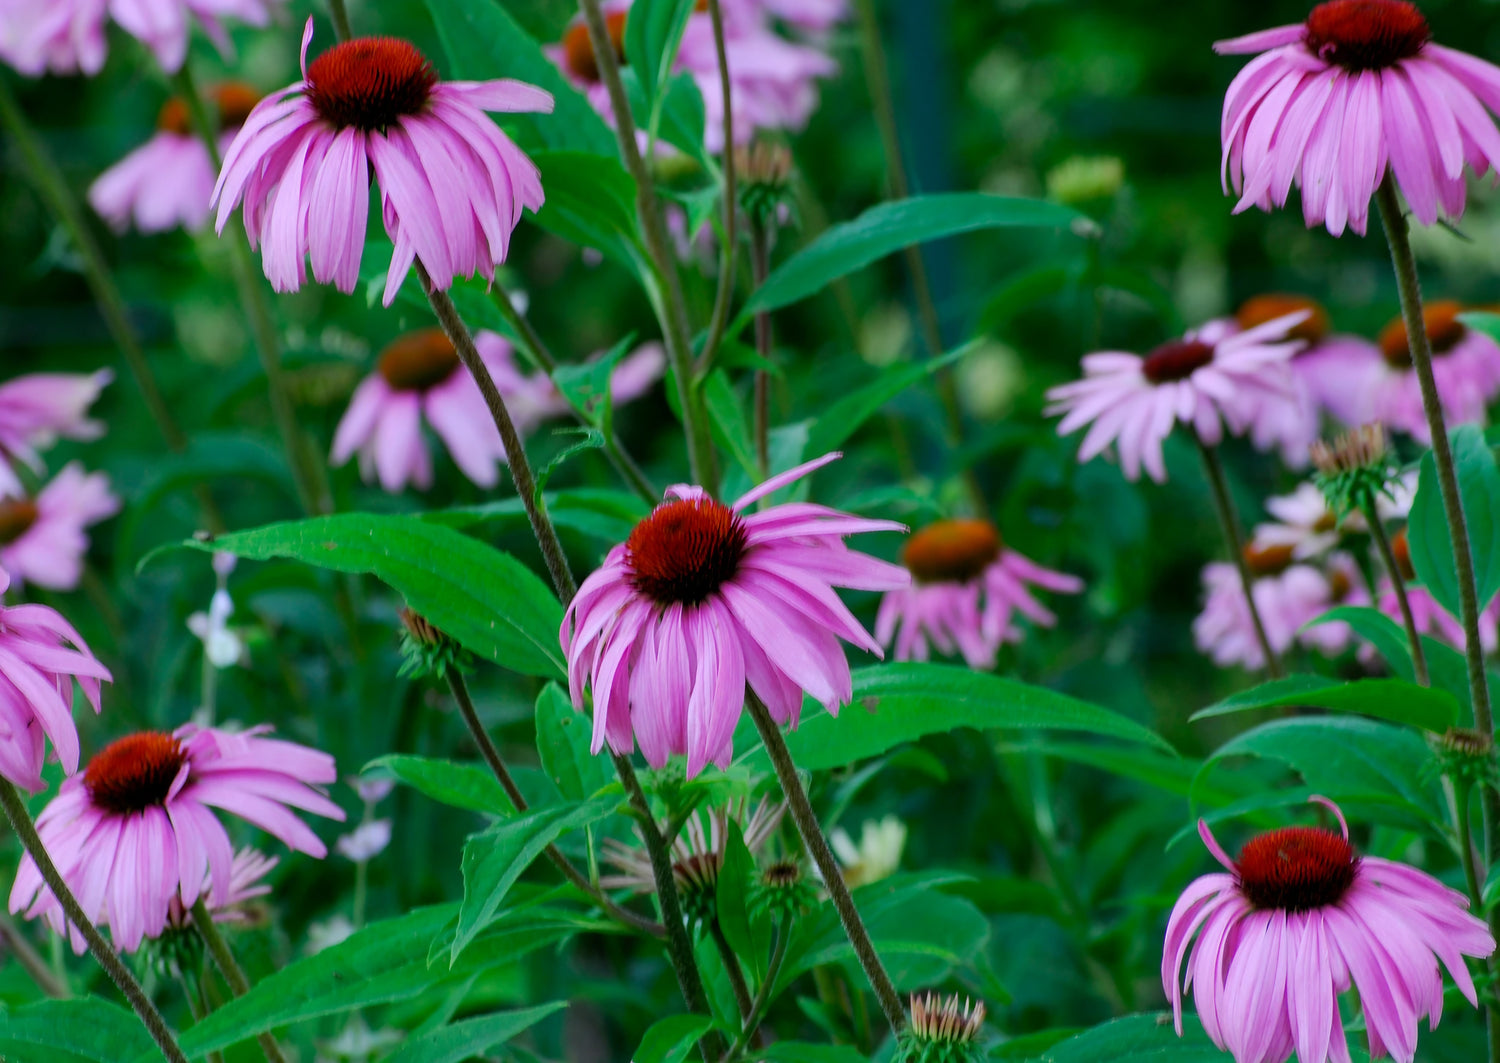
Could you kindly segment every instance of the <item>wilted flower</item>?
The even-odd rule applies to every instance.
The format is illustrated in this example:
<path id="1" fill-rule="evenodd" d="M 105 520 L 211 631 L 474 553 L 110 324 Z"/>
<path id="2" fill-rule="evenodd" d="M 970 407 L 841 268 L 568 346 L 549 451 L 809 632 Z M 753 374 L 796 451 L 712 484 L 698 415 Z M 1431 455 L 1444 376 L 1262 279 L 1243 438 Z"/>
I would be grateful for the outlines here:
<path id="1" fill-rule="evenodd" d="M 1207 446 L 1221 441 L 1225 422 L 1232 433 L 1241 434 L 1251 426 L 1245 396 L 1250 392 L 1286 399 L 1292 395 L 1287 361 L 1303 343 L 1288 338 L 1291 330 L 1307 317 L 1305 310 L 1241 331 L 1217 322 L 1153 350 L 1146 357 L 1119 351 L 1092 353 L 1083 358 L 1084 379 L 1049 389 L 1047 415 L 1064 415 L 1057 432 L 1063 436 L 1089 424 L 1077 460 L 1087 461 L 1114 444 L 1127 479 L 1138 479 L 1142 467 L 1158 483 L 1167 479 L 1162 445 L 1176 423 L 1189 424 Z"/>
<path id="2" fill-rule="evenodd" d="M 86 441 L 99 438 L 105 431 L 104 423 L 87 418 L 88 411 L 103 389 L 114 378 L 111 370 L 105 369 L 89 374 L 38 373 L 19 377 L 0 385 L 0 459 L 0 494 L 22 495 L 26 490 L 9 464 L 19 460 L 36 471 L 43 467 L 37 450 L 49 448 L 58 438 Z"/>
<path id="3" fill-rule="evenodd" d="M 1221 125 L 1225 187 L 1241 195 L 1234 211 L 1284 205 L 1294 180 L 1302 190 L 1303 217 L 1308 227 L 1324 226 L 1336 237 L 1347 227 L 1365 233 L 1370 200 L 1389 168 L 1412 211 L 1423 224 L 1433 224 L 1441 214 L 1457 219 L 1465 206 L 1465 162 L 1480 176 L 1500 162 L 1500 135 L 1485 107 L 1500 104 L 1500 67 L 1433 43 L 1428 24 L 1416 6 L 1403 0 L 1330 0 L 1314 7 L 1304 24 L 1283 26 L 1214 44 L 1219 54 L 1260 54 L 1241 71 L 1226 92 Z"/>
<path id="4" fill-rule="evenodd" d="M 175 901 L 188 910 L 203 895 L 220 908 L 228 903 L 233 883 L 233 853 L 228 834 L 211 809 L 216 808 L 237 815 L 280 839 L 290 848 L 321 858 L 327 851 L 320 839 L 290 810 L 300 809 L 341 821 L 345 814 L 314 786 L 336 779 L 332 756 L 296 744 L 262 737 L 268 727 L 237 733 L 187 724 L 173 732 L 142 731 L 115 741 L 94 757 L 82 774 L 69 778 L 37 819 L 37 829 L 58 870 L 91 920 L 109 926 L 114 943 L 123 951 L 134 951 L 144 938 L 161 935 Z M 70 933 L 75 951 L 82 953 L 86 945 L 76 929 L 68 928 L 63 910 L 28 854 L 22 859 L 10 897 L 10 911 L 43 918 L 57 933 Z"/>
<path id="5" fill-rule="evenodd" d="M 833 829 L 829 840 L 835 854 L 842 865 L 845 882 L 852 888 L 878 882 L 898 872 L 908 831 L 903 821 L 894 815 L 889 815 L 879 820 L 867 820 L 862 824 L 859 845 L 855 845 L 846 831 L 842 827 Z"/>
<path id="6" fill-rule="evenodd" d="M 668 501 L 657 507 L 580 587 L 565 616 L 559 637 L 568 662 L 570 693 L 574 707 L 582 711 L 586 687 L 594 691 L 593 749 L 628 754 L 637 741 L 650 765 L 660 768 L 673 754 L 686 754 L 690 778 L 710 762 L 727 767 L 748 688 L 764 702 L 775 721 L 797 726 L 805 692 L 833 713 L 852 698 L 852 678 L 840 639 L 879 656 L 880 648 L 838 598 L 834 586 L 887 591 L 910 583 L 905 569 L 850 550 L 842 540 L 851 533 L 905 529 L 895 522 L 859 518 L 811 503 L 788 503 L 753 512 L 749 507 L 839 457 L 835 452 L 770 478 L 729 505 L 714 500 L 700 487 L 683 484 L 667 488 Z"/>
<path id="7" fill-rule="evenodd" d="M 408 42 L 393 38 L 359 38 L 335 44 L 309 65 L 306 58 L 314 27 L 309 17 L 302 40 L 302 80 L 258 103 L 226 153 L 213 198 L 218 207 L 216 228 L 221 233 L 234 207 L 244 200 L 244 225 L 252 246 L 261 246 L 265 272 L 276 291 L 296 291 L 305 281 L 305 261 L 310 257 L 314 279 L 352 293 L 360 275 L 372 170 L 381 190 L 380 213 L 394 246 L 383 302 L 389 307 L 414 261 L 419 259 L 437 289 L 448 289 L 455 278 L 479 274 L 492 281 L 524 208 L 540 210 L 544 197 L 538 169 L 484 112 L 550 112 L 553 101 L 549 92 L 512 80 L 442 82 L 424 56 Z"/>
<path id="8" fill-rule="evenodd" d="M 1500 346 L 1486 334 L 1469 328 L 1458 318 L 1464 307 L 1454 300 L 1435 300 L 1424 307 L 1424 321 L 1432 352 L 1432 371 L 1446 424 L 1484 423 L 1489 402 L 1500 394 Z M 1406 432 L 1424 444 L 1431 445 L 1431 431 L 1424 412 L 1421 388 L 1412 360 L 1405 323 L 1400 317 L 1391 321 L 1380 334 L 1379 349 L 1384 361 L 1376 362 L 1368 387 L 1369 419 Z"/>
<path id="9" fill-rule="evenodd" d="M 1057 619 L 1031 595 L 1030 584 L 1061 593 L 1079 593 L 1084 587 L 1081 579 L 1044 568 L 1003 544 L 997 530 L 987 520 L 942 520 L 917 531 L 904 545 L 902 559 L 913 578 L 913 585 L 888 592 L 882 599 L 874 636 L 883 646 L 893 643 L 896 660 L 927 660 L 933 645 L 943 654 L 960 653 L 972 669 L 992 669 L 1001 643 L 1021 641 L 1021 628 L 1012 621 L 1017 610 L 1036 624 L 1051 627 Z"/>
<path id="10" fill-rule="evenodd" d="M 0 498 L 0 565 L 10 574 L 17 589 L 24 582 L 55 590 L 72 590 L 79 585 L 89 544 L 88 527 L 118 512 L 121 500 L 111 491 L 107 474 L 85 472 L 81 463 L 73 462 L 63 468 L 35 497 Z"/>
<path id="11" fill-rule="evenodd" d="M 1241 1063 L 1285 1060 L 1294 1051 L 1300 1063 L 1328 1063 L 1349 1058 L 1338 998 L 1353 985 L 1362 1006 L 1372 1058 L 1389 1053 L 1401 1062 L 1413 1060 L 1422 1017 L 1435 1027 L 1442 1010 L 1443 988 L 1439 959 L 1470 1004 L 1477 1004 L 1476 989 L 1462 957 L 1488 957 L 1496 946 L 1485 924 L 1468 912 L 1468 898 L 1411 866 L 1355 853 L 1342 812 L 1327 798 L 1313 797 L 1337 816 L 1342 833 L 1307 827 L 1284 828 L 1254 837 L 1232 861 L 1200 819 L 1199 836 L 1227 872 L 1202 876 L 1187 887 L 1170 914 L 1163 953 L 1162 980 L 1181 1034 L 1184 961 L 1200 1019 L 1210 1039 Z"/>

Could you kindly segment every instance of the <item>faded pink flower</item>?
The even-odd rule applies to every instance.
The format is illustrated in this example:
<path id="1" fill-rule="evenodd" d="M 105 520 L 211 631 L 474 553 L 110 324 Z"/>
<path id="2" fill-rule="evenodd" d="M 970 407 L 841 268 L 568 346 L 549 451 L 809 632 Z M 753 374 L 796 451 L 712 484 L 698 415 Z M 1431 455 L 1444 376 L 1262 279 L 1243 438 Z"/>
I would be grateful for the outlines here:
<path id="1" fill-rule="evenodd" d="M 1051 627 L 1057 620 L 1031 593 L 1030 584 L 1061 593 L 1079 593 L 1085 585 L 1077 577 L 1047 570 L 1004 544 L 993 525 L 983 520 L 943 520 L 927 526 L 911 536 L 903 548 L 903 562 L 912 575 L 912 585 L 886 592 L 877 615 L 875 638 L 883 645 L 893 645 L 896 660 L 928 660 L 933 646 L 944 655 L 960 654 L 972 669 L 993 670 L 1001 644 L 1021 641 L 1021 628 L 1012 621 L 1016 611 L 1038 624 Z"/>
<path id="2" fill-rule="evenodd" d="M 1336 237 L 1348 227 L 1364 234 L 1372 196 L 1389 168 L 1413 212 L 1424 225 L 1462 216 L 1465 203 L 1465 163 L 1479 176 L 1500 164 L 1500 133 L 1486 107 L 1500 112 L 1500 67 L 1433 43 L 1428 24 L 1416 6 L 1403 0 L 1330 0 L 1313 8 L 1305 23 L 1274 28 L 1213 45 L 1218 54 L 1258 54 L 1233 81 L 1225 96 L 1221 125 L 1223 184 L 1240 196 L 1234 211 L 1285 205 L 1294 180 L 1300 188 L 1307 227 L 1325 226 Z"/>
<path id="3" fill-rule="evenodd" d="M 1079 461 L 1087 461 L 1114 444 L 1127 479 L 1138 480 L 1142 466 L 1157 483 L 1167 479 L 1162 444 L 1178 421 L 1191 427 L 1208 446 L 1220 442 L 1226 422 L 1232 434 L 1243 434 L 1250 426 L 1245 399 L 1247 392 L 1288 399 L 1292 388 L 1286 363 L 1303 342 L 1288 339 L 1289 332 L 1307 316 L 1303 310 L 1242 331 L 1215 322 L 1142 356 L 1118 351 L 1092 353 L 1083 358 L 1084 379 L 1049 389 L 1047 415 L 1064 415 L 1057 432 L 1063 436 L 1089 424 L 1079 451 Z"/>
<path id="4" fill-rule="evenodd" d="M 100 711 L 101 681 L 111 681 L 111 674 L 93 655 L 77 631 L 54 610 L 42 605 L 0 606 L 0 776 L 33 793 L 46 788 L 42 775 L 46 740 L 50 740 L 65 774 L 77 772 L 80 753 L 79 737 L 72 716 L 74 679 L 96 713 Z M 0 569 L 0 596 L 9 588 L 10 575 Z"/>
<path id="5" fill-rule="evenodd" d="M 849 17 L 850 9 L 849 0 L 720 0 L 726 20 L 773 17 L 800 31 L 818 35 L 824 34 Z"/>
<path id="6" fill-rule="evenodd" d="M 1340 523 L 1328 506 L 1323 492 L 1313 483 L 1303 481 L 1290 495 L 1270 497 L 1264 507 L 1277 520 L 1255 526 L 1251 545 L 1253 550 L 1264 551 L 1279 547 L 1290 547 L 1292 559 L 1300 561 L 1319 556 L 1337 545 L 1341 538 Z M 1343 520 L 1342 527 L 1350 531 L 1365 531 L 1363 517 L 1356 509 Z"/>
<path id="7" fill-rule="evenodd" d="M 1436 300 L 1424 306 L 1424 319 L 1432 352 L 1432 372 L 1447 424 L 1484 423 L 1489 402 L 1500 396 L 1500 345 L 1484 333 L 1468 328 L 1459 318 L 1464 306 L 1453 300 Z M 1379 337 L 1379 351 L 1383 358 L 1372 360 L 1365 393 L 1369 419 L 1396 430 L 1405 431 L 1424 444 L 1431 444 L 1431 434 L 1422 403 L 1421 388 L 1412 362 L 1405 323 L 1398 317 L 1387 325 Z"/>
<path id="8" fill-rule="evenodd" d="M 223 903 L 205 902 L 214 922 L 234 923 L 243 922 L 246 918 L 244 907 L 248 901 L 271 893 L 271 886 L 261 881 L 279 864 L 279 858 L 269 857 L 253 848 L 245 847 L 236 852 L 231 863 L 230 884 Z M 180 893 L 170 900 L 166 926 L 182 930 L 192 924 L 191 904 L 185 906 Z M 204 881 L 199 887 L 198 896 L 212 897 L 211 874 L 205 869 Z"/>
<path id="9" fill-rule="evenodd" d="M 0 564 L 10 575 L 17 589 L 25 581 L 51 590 L 72 590 L 78 586 L 89 545 L 87 527 L 119 512 L 120 500 L 111 490 L 108 476 L 103 473 L 87 473 L 79 462 L 72 462 L 61 470 L 33 499 L 24 497 L 0 498 Z"/>
<path id="10" fill-rule="evenodd" d="M 186 104 L 175 96 L 162 107 L 156 134 L 105 172 L 89 187 L 89 204 L 118 231 L 132 226 L 146 234 L 180 227 L 192 230 L 203 227 L 209 218 L 216 173 L 209 151 L 195 132 Z M 219 149 L 223 154 L 261 96 L 244 83 L 230 82 L 215 86 L 211 94 L 216 106 L 220 132 Z"/>
<path id="11" fill-rule="evenodd" d="M 1410 546 L 1406 528 L 1391 536 L 1392 551 L 1401 572 L 1415 627 L 1420 635 L 1430 635 L 1458 649 L 1465 647 L 1465 632 L 1461 621 L 1435 600 L 1427 589 L 1416 582 L 1417 577 L 1411 561 Z M 1495 597 L 1482 609 L 1478 618 L 1481 647 L 1486 655 L 1495 652 L 1500 646 L 1500 597 Z M 1377 605 L 1380 611 L 1398 623 L 1404 623 L 1398 598 L 1387 575 L 1379 581 L 1377 588 Z"/>
<path id="12" fill-rule="evenodd" d="M 253 248 L 260 245 L 265 272 L 276 291 L 296 291 L 304 282 L 309 257 L 315 281 L 352 293 L 358 279 L 366 232 L 371 169 L 379 185 L 381 217 L 394 246 L 383 302 L 389 307 L 414 261 L 419 259 L 438 289 L 448 289 L 455 278 L 478 274 L 493 281 L 495 267 L 503 262 L 523 207 L 537 212 L 545 200 L 538 169 L 484 112 L 550 112 L 553 97 L 541 89 L 513 80 L 441 82 L 426 58 L 408 42 L 393 38 L 359 38 L 334 45 L 309 65 L 306 58 L 314 26 L 310 17 L 301 42 L 303 80 L 259 102 L 227 151 L 212 200 L 217 204 L 216 228 L 221 233 L 234 207 L 244 200 L 244 224 Z"/>
<path id="13" fill-rule="evenodd" d="M 278 9 L 278 0 L 6 0 L 0 7 L 0 58 L 26 76 L 35 77 L 44 73 L 97 75 L 107 55 L 106 23 L 112 21 L 148 46 L 167 73 L 178 71 L 185 61 L 190 31 L 196 23 L 226 56 L 233 51 L 221 19 L 231 19 L 255 26 L 267 26 L 271 12 Z"/>
<path id="14" fill-rule="evenodd" d="M 1484 922 L 1468 912 L 1468 898 L 1412 866 L 1354 852 L 1342 812 L 1328 798 L 1312 797 L 1336 815 L 1342 833 L 1307 827 L 1284 828 L 1253 837 L 1232 861 L 1202 819 L 1198 831 L 1210 853 L 1228 870 L 1194 879 L 1179 898 L 1168 921 L 1160 974 L 1181 1035 L 1183 996 L 1191 987 L 1197 1011 L 1209 1038 L 1239 1063 L 1283 1063 L 1294 1051 L 1300 1063 L 1348 1063 L 1350 1056 L 1339 1010 L 1339 995 L 1355 988 L 1363 1012 L 1372 1058 L 1389 1054 L 1400 1063 L 1411 1063 L 1416 1051 L 1420 1019 L 1427 1018 L 1434 1029 L 1442 1012 L 1444 987 L 1439 960 L 1470 1004 L 1477 1006 L 1476 989 L 1463 957 L 1488 957 L 1496 944 Z"/>
<path id="15" fill-rule="evenodd" d="M 776 722 L 797 725 L 805 692 L 834 714 L 852 697 L 852 678 L 840 639 L 880 656 L 880 647 L 839 600 L 834 587 L 886 591 L 909 585 L 906 569 L 850 550 L 842 539 L 852 533 L 905 529 L 895 522 L 857 518 L 813 503 L 787 503 L 752 512 L 748 507 L 839 457 L 835 452 L 770 478 L 729 505 L 710 499 L 700 487 L 682 484 L 667 488 L 668 500 L 655 509 L 582 585 L 564 617 L 559 639 L 568 661 L 571 701 L 581 711 L 586 688 L 592 688 L 594 705 L 593 750 L 597 753 L 607 741 L 614 752 L 627 755 L 637 742 L 649 763 L 660 768 L 673 754 L 686 754 L 688 776 L 696 776 L 708 762 L 727 767 L 733 755 L 732 738 L 749 688 L 765 703 Z"/>
<path id="16" fill-rule="evenodd" d="M 104 369 L 90 374 L 38 373 L 19 377 L 0 385 L 0 460 L 0 494 L 23 494 L 25 489 L 10 465 L 19 460 L 38 472 L 43 467 L 37 450 L 49 448 L 59 438 L 87 441 L 99 438 L 105 431 L 104 423 L 87 418 L 88 411 L 103 389 L 113 378 L 112 370 Z"/>
<path id="17" fill-rule="evenodd" d="M 208 896 L 213 907 L 227 906 L 234 884 L 233 850 L 227 832 L 211 808 L 234 814 L 276 837 L 292 849 L 323 858 L 326 846 L 291 810 L 295 808 L 341 821 L 345 814 L 316 787 L 337 779 L 332 756 L 289 742 L 262 737 L 269 727 L 235 733 L 187 724 L 173 732 L 141 732 L 116 740 L 95 756 L 82 774 L 66 780 L 36 821 L 39 833 L 56 866 L 90 919 L 109 926 L 114 944 L 125 952 L 134 951 L 144 938 L 160 936 L 176 903 L 189 911 L 200 896 Z M 67 927 L 64 913 L 29 856 L 22 859 L 10 897 L 9 911 L 42 918 L 58 933 L 71 932 L 74 950 L 81 953 L 86 945 L 76 930 Z"/>

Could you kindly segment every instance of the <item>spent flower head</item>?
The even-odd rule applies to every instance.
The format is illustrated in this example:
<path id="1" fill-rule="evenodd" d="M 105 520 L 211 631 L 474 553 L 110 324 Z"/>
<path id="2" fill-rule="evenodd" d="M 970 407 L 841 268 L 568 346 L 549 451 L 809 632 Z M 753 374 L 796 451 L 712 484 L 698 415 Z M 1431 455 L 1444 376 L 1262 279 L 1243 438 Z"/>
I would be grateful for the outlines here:
<path id="1" fill-rule="evenodd" d="M 984 1057 L 981 1040 L 986 1009 L 983 1003 L 954 995 L 946 997 L 933 993 L 911 995 L 910 1001 L 910 1025 L 901 1037 L 896 1056 L 897 1063 L 974 1063 Z"/>
<path id="2" fill-rule="evenodd" d="M 1319 440 L 1312 445 L 1310 452 L 1315 469 L 1314 480 L 1323 493 L 1331 510 L 1340 518 L 1362 508 L 1366 496 L 1372 501 L 1382 496 L 1396 500 L 1395 486 L 1399 480 L 1399 468 L 1390 456 L 1385 428 L 1378 424 L 1367 424 L 1340 434 L 1331 441 Z"/>

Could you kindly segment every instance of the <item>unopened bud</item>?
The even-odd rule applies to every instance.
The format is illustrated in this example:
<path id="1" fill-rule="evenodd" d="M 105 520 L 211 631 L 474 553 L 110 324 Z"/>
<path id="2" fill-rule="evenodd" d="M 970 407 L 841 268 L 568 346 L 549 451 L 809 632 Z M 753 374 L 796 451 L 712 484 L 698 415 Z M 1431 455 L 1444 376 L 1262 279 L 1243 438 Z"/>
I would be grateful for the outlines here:
<path id="1" fill-rule="evenodd" d="M 1452 727 L 1445 732 L 1438 744 L 1437 757 L 1441 771 L 1463 787 L 1474 785 L 1496 785 L 1500 775 L 1497 771 L 1494 738 L 1486 732 L 1470 728 Z"/>
<path id="2" fill-rule="evenodd" d="M 1323 492 L 1330 507 L 1340 518 L 1361 507 L 1367 495 L 1372 500 L 1380 494 L 1395 500 L 1393 486 L 1399 473 L 1390 456 L 1385 429 L 1380 424 L 1368 424 L 1341 434 L 1331 441 L 1318 440 L 1310 447 L 1310 455 L 1316 470 L 1314 480 Z"/>
<path id="3" fill-rule="evenodd" d="M 399 671 L 399 675 L 444 678 L 449 668 L 462 670 L 468 666 L 468 656 L 458 644 L 424 617 L 407 607 L 403 607 L 398 614 L 402 625 L 402 651 L 405 659 Z"/>
<path id="4" fill-rule="evenodd" d="M 786 202 L 791 185 L 792 159 L 789 149 L 781 143 L 768 140 L 757 140 L 752 146 L 735 148 L 735 162 L 738 173 L 738 189 L 740 205 L 754 225 L 769 229 L 780 224 L 782 207 Z"/>
<path id="5" fill-rule="evenodd" d="M 925 995 L 915 994 L 910 999 L 910 1026 L 903 1034 L 896 1058 L 897 1063 L 968 1063 L 984 1058 L 980 1038 L 986 1013 L 984 1005 L 956 995 L 945 998 L 931 993 Z"/>
<path id="6" fill-rule="evenodd" d="M 753 913 L 764 913 L 783 923 L 795 918 L 814 907 L 818 901 L 817 887 L 807 874 L 800 861 L 792 858 L 783 858 L 768 865 L 760 873 L 748 901 Z"/>

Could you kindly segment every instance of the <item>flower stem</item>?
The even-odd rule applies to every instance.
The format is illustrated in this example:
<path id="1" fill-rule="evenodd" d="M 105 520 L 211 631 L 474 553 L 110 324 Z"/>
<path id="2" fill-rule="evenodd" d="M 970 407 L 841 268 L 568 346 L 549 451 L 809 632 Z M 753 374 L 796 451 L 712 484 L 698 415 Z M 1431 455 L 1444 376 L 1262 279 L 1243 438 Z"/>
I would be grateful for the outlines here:
<path id="1" fill-rule="evenodd" d="M 0 777 L 0 805 L 26 851 L 33 859 L 45 883 L 59 902 L 69 923 L 79 931 L 97 961 L 124 995 L 159 1047 L 164 1057 L 173 1063 L 189 1063 L 164 1019 L 111 945 L 105 941 L 81 907 L 52 861 L 38 833 L 20 793 L 9 780 Z"/>
<path id="2" fill-rule="evenodd" d="M 1240 577 L 1243 592 L 1253 624 L 1257 640 L 1265 660 L 1265 670 L 1270 679 L 1279 679 L 1285 675 L 1281 661 L 1271 645 L 1261 616 L 1253 595 L 1253 579 L 1246 559 L 1244 538 L 1230 495 L 1224 473 L 1215 448 L 1204 443 L 1194 431 L 1193 437 L 1199 448 L 1207 478 L 1210 484 L 1218 518 L 1227 546 Z"/>
<path id="3" fill-rule="evenodd" d="M 1375 194 L 1390 250 L 1413 364 L 1420 384 L 1424 410 L 1432 438 L 1432 449 L 1454 557 L 1475 727 L 1489 736 L 1495 733 L 1479 630 L 1479 605 L 1467 522 L 1463 510 L 1455 466 L 1440 399 L 1434 380 L 1430 342 L 1425 327 L 1419 279 L 1408 236 L 1407 223 L 1398 200 L 1394 179 L 1388 172 Z"/>
<path id="4" fill-rule="evenodd" d="M 461 673 L 455 668 L 447 668 L 446 675 L 450 690 L 465 722 L 483 757 L 518 813 L 527 812 L 528 804 L 479 717 Z M 656 937 L 662 937 L 665 931 L 661 925 L 618 906 L 593 885 L 585 874 L 579 869 L 554 845 L 548 845 L 544 853 L 569 882 L 592 898 L 609 915 L 625 925 Z"/>
<path id="5" fill-rule="evenodd" d="M 752 1016 L 753 1001 L 739 960 L 723 931 L 721 924 L 716 917 L 709 921 L 709 933 L 719 953 L 743 1022 L 750 1023 Z"/>
<path id="6" fill-rule="evenodd" d="M 7 953 L 17 961 L 46 996 L 55 999 L 67 999 L 72 995 L 68 986 L 51 968 L 46 961 L 34 948 L 8 914 L 0 910 L 0 939 Z"/>
<path id="7" fill-rule="evenodd" d="M 535 479 L 521 440 L 501 394 L 478 352 L 471 334 L 459 315 L 446 291 L 436 289 L 425 267 L 418 259 L 415 266 L 438 321 L 479 388 L 500 434 L 513 480 L 544 558 L 555 589 L 564 603 L 571 600 L 577 588 L 555 528 L 538 503 Z"/>
<path id="8" fill-rule="evenodd" d="M 708 1001 L 684 918 L 668 845 L 657 824 L 639 780 L 628 758 L 618 754 L 611 755 L 632 806 L 638 815 L 640 833 L 647 849 L 667 937 L 667 949 L 685 1002 L 692 1013 L 710 1015 Z M 705 1063 L 711 1063 L 722 1057 L 723 1040 L 717 1031 L 710 1030 L 698 1041 Z"/>
<path id="9" fill-rule="evenodd" d="M 738 204 L 732 93 L 721 0 L 707 0 L 713 30 L 718 63 L 720 88 L 723 99 L 722 131 L 724 147 L 722 154 L 723 194 L 723 239 L 719 277 L 714 306 L 702 351 L 698 359 L 696 370 L 700 375 L 711 369 L 727 323 L 730 298 L 733 290 L 738 260 L 737 212 Z"/>
<path id="10" fill-rule="evenodd" d="M 732 1063 L 746 1048 L 758 1030 L 781 971 L 791 934 L 791 926 L 788 921 L 779 928 L 765 977 L 761 984 L 753 1001 L 750 1014 L 735 1041 L 723 1058 L 723 1063 Z"/>
<path id="11" fill-rule="evenodd" d="M 346 8 L 345 0 L 328 0 L 329 11 L 336 37 L 340 42 L 349 40 L 352 35 L 351 27 Z"/>
<path id="12" fill-rule="evenodd" d="M 763 367 L 756 369 L 754 380 L 754 431 L 757 459 L 763 477 L 770 475 L 769 438 L 769 401 L 770 379 L 768 371 Z M 758 289 L 769 274 L 770 252 L 770 239 L 767 225 L 753 217 L 750 224 L 752 272 L 755 285 Z M 761 360 L 770 360 L 773 345 L 772 324 L 769 310 L 762 309 L 756 312 L 754 320 L 756 351 Z"/>
<path id="13" fill-rule="evenodd" d="M 250 989 L 249 983 L 208 909 L 201 895 L 195 903 L 192 910 L 194 924 L 234 996 L 243 997 Z M 257 1035 L 257 1041 L 269 1063 L 286 1063 L 286 1059 L 274 1035 L 268 1030 Z"/>
<path id="14" fill-rule="evenodd" d="M 906 1027 L 906 1015 L 899 996 L 879 957 L 855 905 L 838 863 L 821 828 L 780 729 L 759 697 L 747 688 L 747 705 L 770 758 L 804 844 L 819 870 L 851 944 L 894 1034 L 900 1034 Z"/>
<path id="15" fill-rule="evenodd" d="M 1372 493 L 1367 489 L 1360 492 L 1359 504 L 1364 515 L 1397 599 L 1410 649 L 1416 681 L 1422 686 L 1430 686 L 1430 679 L 1423 645 L 1416 625 L 1403 575 L 1382 522 Z"/>
<path id="16" fill-rule="evenodd" d="M 676 384 L 694 481 L 715 498 L 718 493 L 718 469 L 701 394 L 695 383 L 688 316 L 676 264 L 671 251 L 661 207 L 651 175 L 639 151 L 634 120 L 599 0 L 578 0 L 602 80 L 609 95 L 622 157 L 637 187 L 637 206 L 646 245 L 664 292 L 662 315 L 665 345 Z"/>

